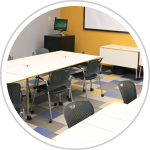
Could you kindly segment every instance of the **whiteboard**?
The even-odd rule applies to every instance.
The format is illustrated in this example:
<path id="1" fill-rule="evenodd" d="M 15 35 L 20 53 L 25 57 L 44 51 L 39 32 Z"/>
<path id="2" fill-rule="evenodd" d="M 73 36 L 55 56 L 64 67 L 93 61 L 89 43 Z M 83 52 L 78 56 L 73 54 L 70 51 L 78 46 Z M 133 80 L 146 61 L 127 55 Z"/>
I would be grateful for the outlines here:
<path id="1" fill-rule="evenodd" d="M 124 26 L 115 19 L 107 14 L 101 11 L 91 8 L 85 7 L 84 14 L 84 29 L 95 30 L 113 31 L 116 32 L 123 32 L 128 33 L 128 32 Z"/>

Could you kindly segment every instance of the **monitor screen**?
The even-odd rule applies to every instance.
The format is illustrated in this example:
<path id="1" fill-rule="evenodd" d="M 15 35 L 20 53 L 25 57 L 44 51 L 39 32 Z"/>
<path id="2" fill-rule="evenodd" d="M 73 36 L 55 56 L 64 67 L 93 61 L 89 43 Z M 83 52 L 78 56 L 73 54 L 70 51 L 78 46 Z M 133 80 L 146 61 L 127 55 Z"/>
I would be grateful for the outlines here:
<path id="1" fill-rule="evenodd" d="M 65 31 L 67 30 L 67 21 L 69 20 L 65 19 L 55 19 L 54 28 L 54 30 Z"/>

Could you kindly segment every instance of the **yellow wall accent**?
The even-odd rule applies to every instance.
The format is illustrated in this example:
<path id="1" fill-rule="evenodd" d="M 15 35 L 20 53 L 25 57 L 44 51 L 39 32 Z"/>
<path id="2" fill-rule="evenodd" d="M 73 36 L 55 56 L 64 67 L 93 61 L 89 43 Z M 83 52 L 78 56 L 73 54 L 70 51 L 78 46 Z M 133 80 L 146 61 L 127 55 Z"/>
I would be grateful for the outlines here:
<path id="1" fill-rule="evenodd" d="M 71 6 L 69 7 L 64 7 L 60 8 L 60 18 L 63 19 L 68 19 L 68 22 L 67 31 L 64 31 L 64 35 L 65 34 L 75 35 L 75 52 L 81 52 L 79 53 L 85 52 L 85 54 L 99 55 L 99 51 L 100 47 L 105 45 L 112 44 L 123 45 L 128 46 L 132 46 L 137 47 L 137 46 L 131 35 L 127 33 L 108 32 L 101 31 L 83 30 L 83 23 L 84 7 L 75 6 Z"/>

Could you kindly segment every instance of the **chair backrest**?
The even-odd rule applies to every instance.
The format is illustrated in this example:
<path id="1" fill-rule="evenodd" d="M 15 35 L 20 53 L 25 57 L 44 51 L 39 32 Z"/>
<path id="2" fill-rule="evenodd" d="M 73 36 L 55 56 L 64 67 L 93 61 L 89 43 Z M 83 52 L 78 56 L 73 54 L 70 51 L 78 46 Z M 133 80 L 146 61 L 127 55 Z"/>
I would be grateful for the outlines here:
<path id="1" fill-rule="evenodd" d="M 45 53 L 49 53 L 49 50 L 44 48 L 39 48 L 35 50 L 37 55 L 44 54 Z"/>
<path id="2" fill-rule="evenodd" d="M 24 106 L 20 99 L 21 89 L 21 87 L 19 83 L 8 83 L 7 86 L 8 92 L 11 100 L 15 108 L 21 108 L 19 109 L 24 108 Z"/>
<path id="3" fill-rule="evenodd" d="M 69 86 L 70 82 L 69 77 L 70 79 L 70 75 L 72 68 L 64 68 L 66 69 L 62 69 L 55 71 L 52 72 L 50 80 L 50 84 L 47 88 L 48 91 L 54 90 L 62 86 Z"/>
<path id="4" fill-rule="evenodd" d="M 93 114 L 94 114 L 94 109 L 92 104 L 88 101 L 78 101 L 70 103 L 69 104 L 65 106 L 63 111 L 64 111 L 65 120 L 66 120 L 68 127 L 69 128 L 73 126 L 81 121 L 85 119 Z"/>
<path id="5" fill-rule="evenodd" d="M 128 104 L 129 103 L 135 99 L 137 98 L 136 88 L 134 83 L 131 81 L 122 81 L 118 83 L 118 86 L 122 96 L 124 103 Z"/>
<path id="6" fill-rule="evenodd" d="M 8 59 L 8 61 L 11 60 L 11 56 L 9 54 Z"/>
<path id="7" fill-rule="evenodd" d="M 88 77 L 98 72 L 99 71 L 99 67 L 101 62 L 103 58 L 100 58 L 100 60 L 98 59 L 89 61 L 89 63 L 87 65 L 87 69 L 84 75 L 86 77 Z"/>

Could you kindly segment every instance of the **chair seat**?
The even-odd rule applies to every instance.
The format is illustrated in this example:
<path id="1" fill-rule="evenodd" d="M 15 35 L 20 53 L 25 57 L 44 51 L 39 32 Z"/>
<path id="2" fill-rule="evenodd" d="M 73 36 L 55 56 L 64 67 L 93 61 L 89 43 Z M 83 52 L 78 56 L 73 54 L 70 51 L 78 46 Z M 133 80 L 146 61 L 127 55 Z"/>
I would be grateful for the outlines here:
<path id="1" fill-rule="evenodd" d="M 78 72 L 80 73 L 76 73 L 72 74 L 73 77 L 78 78 L 82 80 L 84 79 L 83 72 Z M 85 78 L 87 80 L 91 80 L 96 78 L 97 76 L 97 74 L 94 74 Z"/>
<path id="2" fill-rule="evenodd" d="M 24 107 L 24 105 L 23 101 L 19 103 L 13 103 L 13 104 L 16 110 L 17 109 L 23 109 Z"/>
<path id="3" fill-rule="evenodd" d="M 54 90 L 50 91 L 49 91 L 51 94 L 55 94 L 63 92 L 69 87 L 66 86 L 62 86 Z M 47 87 L 46 84 L 42 84 L 44 85 L 41 85 L 34 87 L 36 89 L 42 91 L 46 93 L 49 92 L 47 91 Z"/>

